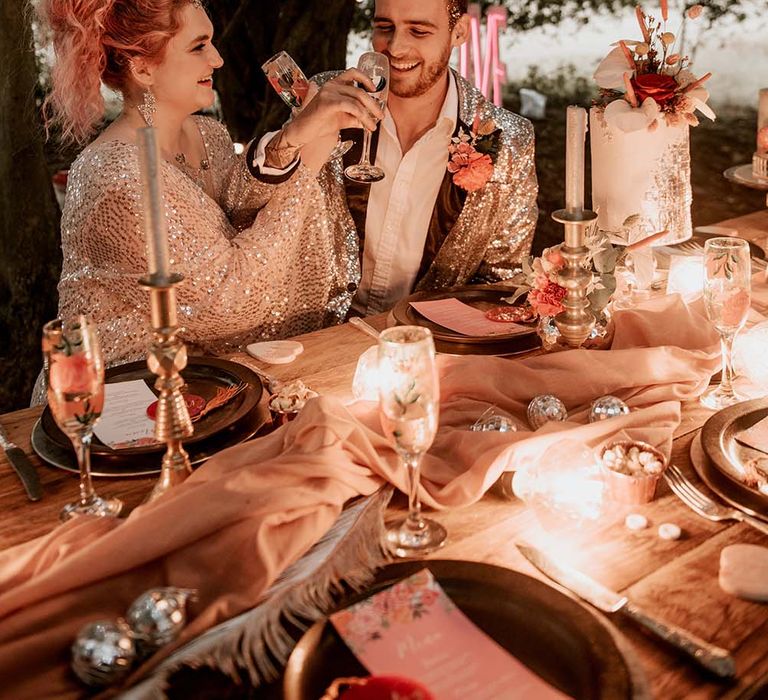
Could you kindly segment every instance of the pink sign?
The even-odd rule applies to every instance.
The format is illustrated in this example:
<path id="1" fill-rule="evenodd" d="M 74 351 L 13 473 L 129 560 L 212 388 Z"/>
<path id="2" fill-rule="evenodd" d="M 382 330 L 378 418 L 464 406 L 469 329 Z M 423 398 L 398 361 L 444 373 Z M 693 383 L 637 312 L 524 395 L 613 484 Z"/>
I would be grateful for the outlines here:
<path id="1" fill-rule="evenodd" d="M 493 91 L 493 102 L 498 106 L 502 105 L 501 86 L 506 80 L 506 65 L 500 61 L 499 34 L 506 25 L 507 17 L 507 9 L 502 6 L 491 6 L 486 13 L 486 33 L 485 52 L 481 48 L 481 31 L 482 17 L 479 3 L 471 3 L 468 9 L 470 24 L 470 35 L 468 41 L 460 46 L 459 67 L 461 75 L 476 86 L 487 99 L 491 99 L 491 86 Z M 470 75 L 470 60 L 474 74 Z"/>
<path id="2" fill-rule="evenodd" d="M 474 625 L 455 605 L 442 589 L 429 570 L 425 569 L 379 593 L 331 616 L 331 621 L 348 646 L 367 669 L 374 675 L 391 674 L 412 679 L 426 686 L 436 700 L 531 700 L 561 700 L 567 697 L 540 678 Z"/>

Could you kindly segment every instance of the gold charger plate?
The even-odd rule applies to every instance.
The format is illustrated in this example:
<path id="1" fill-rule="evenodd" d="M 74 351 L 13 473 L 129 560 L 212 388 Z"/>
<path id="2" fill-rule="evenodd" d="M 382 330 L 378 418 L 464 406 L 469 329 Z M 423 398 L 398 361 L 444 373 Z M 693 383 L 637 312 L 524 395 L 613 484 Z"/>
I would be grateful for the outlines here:
<path id="1" fill-rule="evenodd" d="M 209 400 L 216 394 L 217 389 L 246 384 L 246 388 L 226 404 L 194 423 L 194 434 L 183 441 L 194 463 L 203 461 L 223 448 L 252 437 L 268 418 L 266 410 L 259 406 L 263 391 L 258 375 L 245 365 L 217 358 L 191 357 L 182 373 L 190 392 Z M 114 450 L 94 438 L 91 451 L 93 474 L 103 476 L 126 476 L 151 474 L 159 471 L 165 445 L 155 445 Z M 57 426 L 47 405 L 35 430 L 33 446 L 40 456 L 49 463 L 65 469 L 72 469 L 74 454 L 70 441 Z M 155 376 L 148 369 L 144 360 L 109 368 L 105 374 L 105 383 L 143 380 L 154 390 Z"/>
<path id="2" fill-rule="evenodd" d="M 475 624 L 529 668 L 550 683 L 573 697 L 588 699 L 611 700 L 647 697 L 647 687 L 642 673 L 623 639 L 610 625 L 581 603 L 536 579 L 498 566 L 467 561 L 432 560 L 392 564 L 381 570 L 370 588 L 363 593 L 349 596 L 337 608 L 343 608 L 380 590 L 425 567 L 430 569 L 448 595 Z M 345 644 L 328 620 L 320 620 L 305 633 L 289 658 L 284 677 L 284 699 L 289 700 L 317 700 L 335 678 L 369 675 Z"/>
<path id="3" fill-rule="evenodd" d="M 475 285 L 450 288 L 437 291 L 419 292 L 398 302 L 392 310 L 391 315 L 396 325 L 414 325 L 429 328 L 432 333 L 437 352 L 449 354 L 508 355 L 528 352 L 541 346 L 541 341 L 536 332 L 537 322 L 529 323 L 530 330 L 522 334 L 509 334 L 474 337 L 463 335 L 431 321 L 410 306 L 411 301 L 431 301 L 452 298 L 484 311 L 494 307 L 507 305 L 502 299 L 513 294 L 515 290 L 507 288 L 502 289 L 484 285 Z"/>
<path id="4" fill-rule="evenodd" d="M 736 435 L 768 416 L 768 399 L 759 399 L 740 403 L 722 410 L 711 416 L 704 425 L 701 432 L 701 446 L 705 459 L 694 460 L 694 467 L 707 486 L 724 500 L 745 513 L 768 520 L 768 496 L 762 494 L 756 489 L 745 485 L 739 478 L 743 464 L 748 460 L 760 457 L 768 459 L 768 453 L 764 453 L 738 442 Z"/>

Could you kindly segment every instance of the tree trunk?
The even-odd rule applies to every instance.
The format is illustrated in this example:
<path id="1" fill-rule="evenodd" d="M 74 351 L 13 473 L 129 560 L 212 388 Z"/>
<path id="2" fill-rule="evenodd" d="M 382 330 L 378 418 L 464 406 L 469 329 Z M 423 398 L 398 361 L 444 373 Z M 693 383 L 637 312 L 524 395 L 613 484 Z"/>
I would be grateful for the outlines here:
<path id="1" fill-rule="evenodd" d="M 39 115 L 35 99 L 38 75 L 32 44 L 26 0 L 3 0 L 0 12 L 0 163 L 0 378 L 0 412 L 28 405 L 31 388 L 41 367 L 40 332 L 44 322 L 55 316 L 57 305 L 56 285 L 60 270 L 60 242 L 58 232 L 58 209 L 44 155 Z"/>
<path id="2" fill-rule="evenodd" d="M 308 77 L 322 71 L 345 68 L 347 37 L 355 10 L 355 0 L 220 0 L 209 5 L 209 13 L 216 30 L 214 40 L 225 62 L 216 79 L 226 123 L 234 139 L 245 141 L 279 127 L 289 115 L 288 110 L 269 85 L 260 67 L 265 61 L 280 50 L 285 50 L 293 57 Z"/>

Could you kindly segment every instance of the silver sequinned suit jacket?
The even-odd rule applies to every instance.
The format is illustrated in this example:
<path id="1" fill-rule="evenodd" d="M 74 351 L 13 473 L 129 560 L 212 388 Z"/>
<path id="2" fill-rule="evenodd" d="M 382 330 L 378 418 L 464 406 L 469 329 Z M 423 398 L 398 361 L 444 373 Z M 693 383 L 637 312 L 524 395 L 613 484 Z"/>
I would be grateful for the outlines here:
<path id="1" fill-rule="evenodd" d="M 455 72 L 459 101 L 456 134 L 461 128 L 468 132 L 478 114 L 481 120 L 491 119 L 501 131 L 500 146 L 491 180 L 479 190 L 468 193 L 454 185 L 447 169 L 433 209 L 422 266 L 415 286 L 416 290 L 435 289 L 479 281 L 495 281 L 510 277 L 523 258 L 529 254 L 538 215 L 536 200 L 538 190 L 534 160 L 535 147 L 533 126 L 528 120 L 495 105 Z M 360 278 L 361 245 L 364 237 L 369 186 L 352 183 L 343 176 L 343 167 L 360 159 L 360 147 L 350 150 L 345 156 L 328 163 L 318 177 L 326 201 L 319 216 L 306 223 L 310 226 L 329 226 L 335 229 L 329 238 L 340 244 L 339 254 L 343 256 L 350 304 Z M 339 73 L 325 73 L 315 77 L 313 81 L 322 84 Z M 361 138 L 361 130 L 345 130 L 341 138 Z M 373 154 L 377 140 L 377 132 L 373 138 Z"/>

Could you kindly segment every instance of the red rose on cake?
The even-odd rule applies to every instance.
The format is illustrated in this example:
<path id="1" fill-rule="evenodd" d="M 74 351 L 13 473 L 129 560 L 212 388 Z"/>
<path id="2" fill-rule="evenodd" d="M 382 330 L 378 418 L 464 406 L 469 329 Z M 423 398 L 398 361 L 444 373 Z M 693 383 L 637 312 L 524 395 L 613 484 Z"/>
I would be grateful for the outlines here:
<path id="1" fill-rule="evenodd" d="M 650 97 L 663 109 L 669 105 L 675 98 L 679 86 L 676 80 L 670 75 L 655 73 L 650 73 L 646 74 L 642 74 L 632 78 L 631 82 L 640 104 L 647 98 Z"/>

